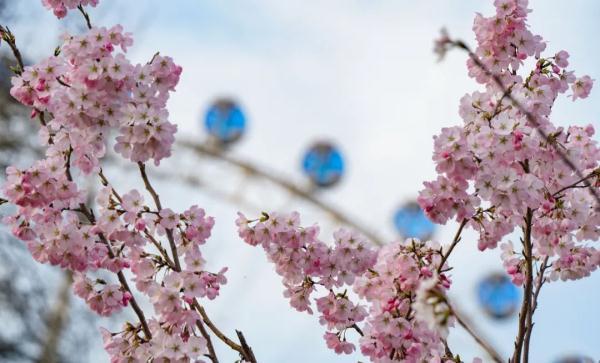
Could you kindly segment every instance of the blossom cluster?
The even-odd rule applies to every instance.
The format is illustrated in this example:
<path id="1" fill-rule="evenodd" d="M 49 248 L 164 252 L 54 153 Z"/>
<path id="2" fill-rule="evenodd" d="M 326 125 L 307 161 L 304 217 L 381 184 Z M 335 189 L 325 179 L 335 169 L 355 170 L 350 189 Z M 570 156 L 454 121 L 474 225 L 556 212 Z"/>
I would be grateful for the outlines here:
<path id="1" fill-rule="evenodd" d="M 451 324 L 451 312 L 445 298 L 445 291 L 451 283 L 444 274 L 438 276 L 437 271 L 441 261 L 441 250 L 438 245 L 429 242 L 425 243 L 412 239 L 388 245 L 375 252 L 368 241 L 358 234 L 342 229 L 334 233 L 334 242 L 330 247 L 319 239 L 319 226 L 301 227 L 298 213 L 283 214 L 275 213 L 264 214 L 259 220 L 249 220 L 240 212 L 237 222 L 240 237 L 251 246 L 260 245 L 265 251 L 270 261 L 274 263 L 277 273 L 283 277 L 284 294 L 296 310 L 313 314 L 311 296 L 319 293 L 317 287 L 321 286 L 325 293 L 314 299 L 317 310 L 320 314 L 319 322 L 327 328 L 324 338 L 328 347 L 339 354 L 354 352 L 354 344 L 347 340 L 346 331 L 354 329 L 360 334 L 360 350 L 374 362 L 381 363 L 394 361 L 417 362 L 433 359 L 441 359 L 445 354 L 438 330 Z M 370 308 L 354 302 L 347 288 L 353 289 L 358 296 L 370 304 Z M 432 291 L 436 291 L 438 300 L 434 301 L 430 299 Z M 434 282 L 427 285 L 421 282 L 425 280 Z M 334 290 L 345 288 L 341 293 Z"/>
<path id="2" fill-rule="evenodd" d="M 138 323 L 126 323 L 124 329 L 117 333 L 103 332 L 105 346 L 113 362 L 132 361 L 162 361 L 201 362 L 207 352 L 207 343 L 199 326 L 204 318 L 200 315 L 199 298 L 215 299 L 225 281 L 225 268 L 216 273 L 208 271 L 200 247 L 210 235 L 215 221 L 196 205 L 179 214 L 162 206 L 145 173 L 145 162 L 151 160 L 157 164 L 171 153 L 176 127 L 168 121 L 166 102 L 179 80 L 181 69 L 171 58 L 156 55 L 146 64 L 132 65 L 124 54 L 133 41 L 120 25 L 110 28 L 93 28 L 83 35 L 64 37 L 64 42 L 56 54 L 22 70 L 12 81 L 11 94 L 21 103 L 32 108 L 34 116 L 41 121 L 41 142 L 46 148 L 45 157 L 24 170 L 10 166 L 2 192 L 8 201 L 16 206 L 15 212 L 3 220 L 26 245 L 37 262 L 61 266 L 74 272 L 74 291 L 98 314 L 108 316 L 130 305 L 138 316 Z M 121 194 L 104 176 L 100 163 L 111 141 L 119 154 L 137 164 L 155 205 L 151 207 L 145 202 L 143 194 L 134 189 Z M 132 275 L 137 291 L 144 295 L 154 308 L 154 315 L 145 318 L 125 277 L 125 272 Z M 87 178 L 98 178 L 103 185 L 96 198 L 96 209 L 89 208 L 87 191 L 79 187 Z M 168 243 L 171 253 L 162 245 Z M 63 2 L 66 7 L 75 2 Z"/>
<path id="3" fill-rule="evenodd" d="M 42 4 L 49 9 L 53 11 L 54 15 L 58 18 L 64 18 L 69 10 L 75 9 L 79 6 L 85 6 L 90 5 L 94 7 L 99 3 L 99 0 L 42 0 Z"/>
<path id="4" fill-rule="evenodd" d="M 571 91 L 572 100 L 588 97 L 593 81 L 587 76 L 577 78 L 568 67 L 568 52 L 560 51 L 549 57 L 541 57 L 546 45 L 540 36 L 532 34 L 527 28 L 527 0 L 495 0 L 496 14 L 490 17 L 477 15 L 473 28 L 478 42 L 476 50 L 468 62 L 469 74 L 485 86 L 485 90 L 466 95 L 461 99 L 459 111 L 463 125 L 443 129 L 440 135 L 434 137 L 434 160 L 438 174 L 437 180 L 426 182 L 418 202 L 434 222 L 443 223 L 454 218 L 479 232 L 479 249 L 495 248 L 502 239 L 520 226 L 525 231 L 529 224 L 534 258 L 541 261 L 548 257 L 551 264 L 550 276 L 563 279 L 577 279 L 589 275 L 600 263 L 600 252 L 589 244 L 600 236 L 600 216 L 594 196 L 585 186 L 582 174 L 593 188 L 598 188 L 600 150 L 593 136 L 595 132 L 593 125 L 560 127 L 550 122 L 550 113 L 559 95 Z M 507 243 L 503 255 L 506 268 L 515 283 L 523 282 L 524 258 Z M 535 68 L 524 77 L 518 72 L 524 61 L 534 56 Z M 572 167 L 565 162 L 561 152 L 573 163 Z"/>
<path id="5" fill-rule="evenodd" d="M 446 298 L 446 291 L 450 286 L 450 281 L 444 273 L 437 275 L 441 262 L 440 246 L 432 242 L 422 242 L 416 239 L 408 239 L 402 242 L 392 243 L 381 248 L 378 255 L 377 263 L 355 283 L 354 288 L 358 295 L 368 301 L 371 305 L 360 342 L 362 353 L 373 361 L 378 363 L 397 362 L 440 362 L 453 357 L 447 357 L 441 340 L 447 336 L 448 326 L 452 325 L 452 312 Z"/>
<path id="6" fill-rule="evenodd" d="M 345 334 L 348 329 L 354 329 L 356 324 L 364 320 L 367 314 L 364 307 L 352 302 L 346 291 L 336 293 L 334 289 L 351 286 L 357 277 L 363 274 L 375 264 L 376 253 L 364 237 L 348 230 L 340 229 L 334 233 L 334 246 L 329 246 L 319 239 L 319 228 L 315 225 L 308 227 L 301 227 L 299 213 L 281 214 L 274 212 L 269 214 L 264 214 L 260 220 L 249 221 L 241 212 L 236 222 L 240 236 L 244 241 L 253 246 L 260 245 L 265 251 L 270 261 L 274 263 L 277 273 L 282 276 L 285 289 L 284 296 L 290 299 L 291 306 L 298 310 L 313 313 L 311 299 L 313 293 L 317 293 L 317 286 L 323 286 L 325 294 L 315 299 L 317 310 L 320 314 L 320 323 L 328 328 L 325 337 L 328 347 L 339 353 L 351 353 L 354 349 L 354 345 L 346 340 Z"/>
<path id="7" fill-rule="evenodd" d="M 106 137 L 113 128 L 120 132 L 115 147 L 116 152 L 133 161 L 140 162 L 152 160 L 158 165 L 161 159 L 169 156 L 177 127 L 168 121 L 168 112 L 165 107 L 170 93 L 178 82 L 182 69 L 173 63 L 172 58 L 156 55 L 149 63 L 142 65 L 132 65 L 123 54 L 115 52 L 118 46 L 124 53 L 132 43 L 131 35 L 124 32 L 122 27 L 118 25 L 111 28 L 94 28 L 85 34 L 78 36 L 65 35 L 60 54 L 46 58 L 36 65 L 26 67 L 21 75 L 12 79 L 11 94 L 19 101 L 34 108 L 34 116 L 43 111 L 53 115 L 53 119 L 41 128 L 42 142 L 49 146 L 47 154 L 69 153 L 73 164 L 85 174 L 98 171 L 99 161 L 106 153 Z"/>
<path id="8" fill-rule="evenodd" d="M 152 339 L 148 340 L 136 333 L 140 330 L 131 327 L 118 334 L 104 333 L 105 347 L 113 359 L 126 360 L 136 359 L 143 361 L 161 358 L 167 360 L 199 361 L 206 352 L 206 340 L 196 332 L 196 327 L 202 319 L 195 307 L 199 298 L 214 299 L 219 293 L 220 287 L 227 281 L 224 275 L 226 268 L 214 274 L 205 270 L 206 263 L 199 248 L 210 235 L 214 220 L 206 216 L 203 210 L 195 205 L 180 214 L 164 209 L 157 213 L 145 213 L 143 200 L 138 192 L 134 190 L 125 195 L 119 202 L 111 188 L 107 187 L 99 197 L 107 199 L 108 205 L 116 205 L 123 208 L 121 217 L 124 221 L 115 223 L 115 226 L 123 225 L 127 227 L 124 231 L 118 227 L 111 233 L 123 241 L 137 290 L 146 295 L 153 305 L 156 316 L 147 320 Z M 171 233 L 179 255 L 184 261 L 181 267 L 177 267 L 165 251 L 156 251 L 155 255 L 145 245 L 156 241 L 156 237 L 165 235 Z M 76 292 L 87 299 L 83 294 L 90 293 L 94 294 L 89 279 L 76 281 Z M 112 215 L 114 211 L 107 211 L 108 215 Z M 79 286 L 84 287 L 81 294 Z"/>
<path id="9" fill-rule="evenodd" d="M 170 155 L 177 127 L 168 120 L 167 101 L 178 83 L 183 68 L 158 53 L 146 64 L 132 64 L 125 55 L 133 39 L 118 25 L 111 28 L 92 28 L 83 35 L 66 35 L 54 55 L 23 69 L 17 67 L 11 90 L 12 96 L 32 109 L 32 117 L 41 121 L 40 136 L 46 154 L 27 168 L 9 167 L 2 193 L 17 210 L 3 220 L 27 246 L 35 260 L 74 271 L 74 291 L 97 313 L 106 317 L 130 305 L 138 317 L 135 323 L 127 322 L 120 332 L 103 331 L 104 344 L 113 362 L 201 362 L 213 352 L 205 326 L 248 361 L 241 333 L 239 346 L 224 337 L 208 321 L 199 299 L 215 299 L 226 282 L 226 267 L 217 272 L 208 271 L 201 247 L 210 236 L 215 221 L 196 205 L 180 213 L 163 207 L 145 172 L 145 162 L 159 163 Z M 600 187 L 600 153 L 593 126 L 558 127 L 549 120 L 557 96 L 569 92 L 572 100 L 587 98 L 594 82 L 589 76 L 576 77 L 570 69 L 566 50 L 543 58 L 546 46 L 541 37 L 530 32 L 527 25 L 527 0 L 495 0 L 496 14 L 488 18 L 478 14 L 473 27 L 478 44 L 467 63 L 469 74 L 486 89 L 462 97 L 459 112 L 464 124 L 443 129 L 434 139 L 434 160 L 439 177 L 426 183 L 418 201 L 432 221 L 444 223 L 453 218 L 479 233 L 479 249 L 494 248 L 516 229 L 523 229 L 523 254 L 517 252 L 510 240 L 502 244 L 504 266 L 516 285 L 531 277 L 531 260 L 545 261 L 550 279 L 577 279 L 588 275 L 600 265 L 600 251 L 592 245 L 600 235 L 600 209 L 589 189 Z M 299 213 L 269 213 L 250 221 L 241 212 L 236 222 L 241 239 L 253 246 L 261 246 L 283 280 L 285 296 L 296 310 L 312 314 L 315 308 L 325 329 L 324 343 L 338 354 L 351 354 L 357 347 L 350 340 L 351 332 L 357 332 L 360 351 L 374 363 L 458 362 L 445 342 L 455 315 L 446 295 L 451 283 L 445 262 L 455 243 L 445 252 L 437 243 L 408 239 L 376 249 L 361 235 L 345 229 L 335 231 L 331 245 L 320 240 L 318 226 L 301 227 Z M 147 194 L 134 189 L 121 193 L 105 176 L 100 165 L 109 146 L 139 169 Z M 42 0 L 60 19 L 69 9 L 98 4 L 98 0 Z M 91 209 L 82 181 L 98 177 L 102 186 Z M 146 318 L 135 297 L 143 294 L 155 312 Z M 446 33 L 436 46 L 441 55 L 453 43 Z M 528 58 L 536 65 L 526 76 L 519 73 Z M 129 285 L 125 273 L 131 277 L 136 292 Z M 144 200 L 150 195 L 153 207 Z"/>

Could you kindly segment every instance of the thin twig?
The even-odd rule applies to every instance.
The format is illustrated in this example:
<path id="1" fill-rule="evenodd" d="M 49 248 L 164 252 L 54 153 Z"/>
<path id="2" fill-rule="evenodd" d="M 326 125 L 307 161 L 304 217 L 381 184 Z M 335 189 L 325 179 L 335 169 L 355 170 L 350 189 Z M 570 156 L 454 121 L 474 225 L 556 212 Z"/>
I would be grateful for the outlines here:
<path id="1" fill-rule="evenodd" d="M 9 45 L 17 63 L 18 68 L 16 67 L 10 67 L 17 75 L 21 75 L 24 69 L 24 63 L 20 52 L 16 44 L 16 40 L 13 33 L 11 32 L 9 28 L 4 26 L 0 25 L 0 32 L 3 40 Z"/>
<path id="2" fill-rule="evenodd" d="M 579 183 L 583 182 L 588 179 L 590 179 L 594 177 L 600 177 L 600 168 L 598 168 L 583 178 L 571 184 L 560 189 L 554 193 L 553 192 L 553 197 L 557 196 L 564 191 L 572 188 L 576 188 L 577 187 Z"/>
<path id="3" fill-rule="evenodd" d="M 161 244 L 151 235 L 147 229 L 144 229 L 144 234 L 152 243 L 159 251 L 161 255 L 165 260 L 165 261 L 170 268 L 174 270 L 176 269 L 176 267 L 172 260 L 170 258 L 167 252 Z"/>
<path id="4" fill-rule="evenodd" d="M 239 340 L 242 348 L 248 357 L 249 358 L 249 362 L 256 362 L 256 359 L 253 352 L 251 347 L 247 344 L 246 340 L 241 331 L 237 330 L 235 330 Z"/>
<path id="5" fill-rule="evenodd" d="M 138 304 L 132 292 L 122 271 L 119 271 L 117 274 L 118 279 L 122 287 L 130 294 L 131 298 L 129 302 L 137 316 L 139 320 L 147 340 L 151 340 L 152 336 L 143 311 Z M 107 248 L 109 256 L 111 259 L 116 257 L 113 251 L 110 243 L 103 234 L 104 233 L 99 233 L 99 237 L 104 244 Z M 89 221 L 90 223 L 95 224 L 96 222 L 94 215 L 89 211 L 84 204 L 81 209 L 83 213 Z"/>
<path id="6" fill-rule="evenodd" d="M 86 22 L 88 29 L 92 29 L 92 27 L 89 15 L 85 10 L 81 4 L 77 6 L 77 8 L 82 14 L 83 15 Z"/>
<path id="7" fill-rule="evenodd" d="M 145 164 L 141 162 L 137 162 L 138 166 L 143 181 L 146 189 L 151 195 L 159 212 L 162 210 L 162 207 L 159 195 L 151 184 L 146 172 Z M 181 272 L 181 266 L 177 250 L 177 247 L 173 235 L 172 229 L 166 229 L 166 233 L 169 243 L 174 264 L 176 272 Z"/>
<path id="8" fill-rule="evenodd" d="M 494 362 L 498 363 L 502 363 L 504 360 L 495 348 L 488 342 L 482 337 L 481 333 L 477 331 L 473 328 L 473 324 L 467 321 L 467 318 L 463 316 L 461 312 L 457 311 L 455 307 L 451 306 L 448 301 L 447 303 L 452 311 L 452 314 L 456 319 L 459 324 L 487 353 L 491 357 Z"/>
<path id="9" fill-rule="evenodd" d="M 353 328 L 360 336 L 364 336 L 364 333 L 360 327 L 356 324 L 356 323 L 352 325 L 351 328 Z"/>
<path id="10" fill-rule="evenodd" d="M 227 345 L 232 349 L 236 351 L 247 361 L 251 363 L 258 363 L 252 351 L 244 339 L 241 346 L 234 342 L 218 329 L 210 319 L 207 314 L 203 306 L 200 305 L 196 299 L 194 299 L 192 305 L 200 314 L 204 322 L 209 328 L 221 341 Z M 241 331 L 238 335 L 238 338 L 241 333 Z"/>
<path id="11" fill-rule="evenodd" d="M 536 281 L 534 288 L 533 296 L 531 302 L 531 308 L 530 317 L 532 317 L 537 307 L 538 303 L 538 298 L 541 288 L 546 280 L 544 275 L 545 271 L 548 266 L 549 257 L 547 256 L 543 261 L 539 269 Z M 531 319 L 528 319 L 528 323 L 524 343 L 524 356 L 527 360 L 529 353 L 530 340 L 534 324 Z"/>
<path id="12" fill-rule="evenodd" d="M 207 343 L 207 346 L 209 354 L 208 355 L 212 362 L 214 363 L 218 363 L 219 361 L 210 336 L 207 331 L 202 320 L 201 321 L 200 319 L 196 321 L 196 325 L 200 331 L 201 334 L 205 339 Z"/>
<path id="13" fill-rule="evenodd" d="M 469 219 L 463 219 L 456 233 L 452 243 L 451 244 L 446 254 L 442 255 L 442 259 L 439 266 L 438 267 L 438 272 L 439 274 L 442 270 L 444 265 L 455 247 L 461 239 L 461 234 L 463 229 L 467 223 Z"/>

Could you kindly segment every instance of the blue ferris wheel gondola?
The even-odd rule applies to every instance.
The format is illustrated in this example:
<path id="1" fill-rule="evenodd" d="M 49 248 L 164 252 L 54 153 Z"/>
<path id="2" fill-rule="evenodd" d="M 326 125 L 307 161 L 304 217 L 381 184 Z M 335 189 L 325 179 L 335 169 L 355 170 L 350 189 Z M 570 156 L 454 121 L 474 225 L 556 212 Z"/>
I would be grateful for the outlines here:
<path id="1" fill-rule="evenodd" d="M 496 319 L 505 319 L 513 315 L 517 310 L 519 303 L 519 290 L 504 273 L 493 273 L 480 282 L 477 289 L 479 302 L 486 312 L 492 317 Z"/>
<path id="2" fill-rule="evenodd" d="M 323 142 L 318 142 L 308 149 L 303 160 L 302 165 L 304 173 L 310 178 L 311 182 L 320 187 L 329 187 L 338 183 L 344 173 L 344 161 L 341 153 L 336 147 L 329 143 Z"/>
<path id="3" fill-rule="evenodd" d="M 244 134 L 246 127 L 246 119 L 244 114 L 240 107 L 233 101 L 229 99 L 219 99 L 210 106 L 205 115 L 205 127 L 208 133 L 221 143 L 225 144 L 235 142 Z"/>
<path id="4" fill-rule="evenodd" d="M 436 227 L 434 223 L 429 220 L 419 205 L 415 202 L 410 202 L 399 208 L 394 215 L 393 221 L 398 233 L 405 238 L 416 238 L 422 240 L 427 240 L 433 235 Z"/>

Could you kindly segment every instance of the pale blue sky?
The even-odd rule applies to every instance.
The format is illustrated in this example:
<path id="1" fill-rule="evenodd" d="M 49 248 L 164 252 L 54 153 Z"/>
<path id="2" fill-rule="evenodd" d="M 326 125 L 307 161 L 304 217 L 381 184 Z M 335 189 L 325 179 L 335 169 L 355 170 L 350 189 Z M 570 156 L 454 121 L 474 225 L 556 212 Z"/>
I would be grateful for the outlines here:
<path id="1" fill-rule="evenodd" d="M 423 181 L 435 176 L 431 160 L 432 136 L 442 127 L 460 123 L 457 111 L 460 97 L 478 87 L 466 76 L 465 55 L 454 51 L 443 63 L 436 63 L 431 44 L 441 27 L 473 44 L 471 27 L 475 11 L 490 14 L 492 1 L 360 1 L 356 0 L 304 1 L 253 0 L 249 1 L 134 1 L 102 0 L 98 8 L 90 10 L 93 23 L 109 25 L 119 22 L 136 32 L 131 56 L 139 62 L 149 59 L 156 50 L 174 57 L 184 70 L 180 86 L 169 104 L 172 118 L 180 127 L 180 137 L 203 139 L 200 121 L 203 111 L 217 95 L 233 95 L 241 101 L 250 119 L 249 135 L 231 152 L 299 179 L 298 163 L 303 148 L 317 136 L 336 140 L 348 157 L 348 175 L 343 183 L 324 197 L 389 238 L 393 237 L 391 214 L 398 204 L 415 195 Z M 281 295 L 282 286 L 261 252 L 242 243 L 236 236 L 233 223 L 236 207 L 219 202 L 199 190 L 182 189 L 169 183 L 160 183 L 161 192 L 174 209 L 182 209 L 193 199 L 218 218 L 214 236 L 206 248 L 214 268 L 229 265 L 230 284 L 224 288 L 222 297 L 208 307 L 224 330 L 243 329 L 261 362 L 356 362 L 357 357 L 336 356 L 325 348 L 318 319 L 292 311 Z M 533 362 L 550 362 L 562 353 L 580 352 L 600 360 L 600 312 L 598 308 L 600 275 L 582 281 L 550 284 L 542 291 L 532 346 Z M 532 0 L 531 29 L 545 37 L 550 52 L 566 49 L 571 53 L 570 64 L 580 75 L 587 74 L 600 81 L 600 41 L 600 2 L 594 1 Z M 450 261 L 455 267 L 453 294 L 506 355 L 511 349 L 516 320 L 497 325 L 483 316 L 476 306 L 474 286 L 481 272 L 501 268 L 496 252 L 477 252 L 474 234 L 467 234 Z M 36 0 L 22 0 L 15 4 L 26 20 L 12 27 L 17 36 L 24 34 L 23 52 L 33 58 L 52 52 L 61 26 Z M 588 100 L 574 103 L 567 99 L 560 100 L 553 111 L 556 124 L 593 124 L 600 129 L 600 91 L 596 88 Z M 305 211 L 309 223 L 324 218 L 306 206 L 290 200 L 282 193 L 254 185 L 247 192 L 264 209 L 284 206 Z M 464 359 L 481 354 L 470 339 L 459 331 L 451 342 Z M 446 242 L 456 226 L 445 226 L 436 237 Z M 76 29 L 81 20 L 77 12 L 68 18 L 68 28 Z M 187 170 L 195 160 L 183 159 L 171 164 Z M 217 181 L 235 183 L 236 179 L 215 171 Z M 138 181 L 123 178 L 123 184 L 132 185 Z"/>

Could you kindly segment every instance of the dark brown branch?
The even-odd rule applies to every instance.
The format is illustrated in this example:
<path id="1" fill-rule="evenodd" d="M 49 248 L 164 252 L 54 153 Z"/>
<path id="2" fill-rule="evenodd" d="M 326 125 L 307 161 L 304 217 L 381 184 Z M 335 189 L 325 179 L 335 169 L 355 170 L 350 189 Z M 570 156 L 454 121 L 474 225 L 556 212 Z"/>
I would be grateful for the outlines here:
<path id="1" fill-rule="evenodd" d="M 240 338 L 241 345 L 234 342 L 218 329 L 210 319 L 207 314 L 204 308 L 200 305 L 196 299 L 194 299 L 192 306 L 198 311 L 202 318 L 204 322 L 209 328 L 221 341 L 227 345 L 232 349 L 236 351 L 248 362 L 253 363 L 258 363 L 252 351 L 244 339 Z M 240 336 L 241 332 L 237 335 Z"/>
<path id="2" fill-rule="evenodd" d="M 155 204 L 158 211 L 162 210 L 162 207 L 160 199 L 158 194 L 151 184 L 147 175 L 146 171 L 145 164 L 141 162 L 138 162 L 137 164 L 146 189 L 150 194 L 153 199 Z"/>
<path id="3" fill-rule="evenodd" d="M 256 363 L 257 361 L 251 348 L 247 343 L 241 331 L 237 330 L 235 330 L 239 340 L 242 348 L 249 359 L 249 362 L 253 362 Z"/>
<path id="4" fill-rule="evenodd" d="M 579 187 L 578 184 L 594 177 L 600 177 L 600 168 L 595 170 L 583 178 L 571 184 L 560 189 L 553 194 L 553 198 L 557 196 L 564 191 L 572 188 L 576 188 Z M 584 187 L 588 187 L 590 185 L 588 182 L 588 185 L 584 185 Z"/>
<path id="5" fill-rule="evenodd" d="M 444 265 L 455 247 L 461 239 L 461 233 L 468 221 L 468 219 L 463 219 L 463 220 L 459 226 L 452 243 L 451 244 L 446 254 L 442 255 L 442 259 L 439 266 L 438 267 L 438 272 L 439 274 L 442 270 Z"/>
<path id="6" fill-rule="evenodd" d="M 130 303 L 140 322 L 145 336 L 148 341 L 152 338 L 152 335 L 149 328 L 143 311 L 138 304 L 132 292 L 122 271 L 119 271 L 117 274 L 118 279 L 123 288 L 131 295 Z M 109 256 L 114 259 L 114 254 L 109 244 Z"/>
<path id="7" fill-rule="evenodd" d="M 132 292 L 122 271 L 120 271 L 116 274 L 121 285 L 131 296 L 130 303 L 140 322 L 142 329 L 147 340 L 151 340 L 152 336 L 143 311 L 138 304 Z M 102 233 L 100 233 L 99 237 L 106 246 L 108 251 L 109 256 L 111 259 L 116 257 L 113 251 L 110 243 Z M 89 211 L 85 205 L 82 205 L 81 208 L 82 212 L 86 217 L 90 223 L 95 224 L 96 222 L 94 215 Z"/>
<path id="8" fill-rule="evenodd" d="M 487 353 L 491 357 L 494 362 L 499 363 L 505 362 L 504 360 L 495 348 L 482 337 L 481 333 L 476 331 L 471 323 L 454 307 L 450 305 L 449 301 L 446 301 L 451 310 L 452 314 L 456 319 L 458 323 Z"/>
<path id="9" fill-rule="evenodd" d="M 525 276 L 523 300 L 519 317 L 518 332 L 515 341 L 515 350 L 511 362 L 513 363 L 517 363 L 521 362 L 521 356 L 523 349 L 525 336 L 527 329 L 531 324 L 532 315 L 531 306 L 533 279 L 532 243 L 531 238 L 531 232 L 533 212 L 528 207 L 525 218 L 525 224 L 523 228 L 524 237 L 522 241 L 523 243 L 523 254 L 525 261 Z M 522 361 L 527 362 L 528 357 L 524 356 Z"/>
<path id="10" fill-rule="evenodd" d="M 535 285 L 532 299 L 531 304 L 531 310 L 528 321 L 524 343 L 524 355 L 526 362 L 529 354 L 529 349 L 531 336 L 534 324 L 532 321 L 532 317 L 534 313 L 537 308 L 538 303 L 538 298 L 541 288 L 545 281 L 544 273 L 548 266 L 549 257 L 545 257 L 539 269 Z"/>
<path id="11" fill-rule="evenodd" d="M 147 175 L 144 163 L 137 162 L 146 190 L 151 194 L 159 213 L 162 209 L 162 207 L 159 195 L 151 184 Z M 169 242 L 170 247 L 175 268 L 176 271 L 181 271 L 181 265 L 180 263 L 176 245 L 173 235 L 172 229 L 167 229 L 166 232 L 167 238 Z"/>
<path id="12" fill-rule="evenodd" d="M 92 29 L 92 27 L 89 15 L 85 10 L 81 4 L 77 6 L 77 8 L 81 13 L 83 15 L 87 25 L 88 29 Z"/>
<path id="13" fill-rule="evenodd" d="M 207 343 L 207 348 L 209 352 L 208 357 L 209 355 L 209 357 L 213 363 L 217 363 L 219 362 L 212 342 L 211 338 L 206 329 L 204 326 L 204 324 L 201 320 L 197 320 L 196 325 L 200 331 L 201 334 L 205 339 Z"/>
<path id="14" fill-rule="evenodd" d="M 24 63 L 20 52 L 16 44 L 16 40 L 13 34 L 8 27 L 3 27 L 5 26 L 0 25 L 0 32 L 3 40 L 9 45 L 17 63 L 17 67 L 10 67 L 17 75 L 21 75 L 24 69 Z"/>
<path id="15" fill-rule="evenodd" d="M 351 328 L 353 328 L 360 336 L 364 336 L 364 333 L 360 327 L 356 324 L 356 323 L 352 325 Z"/>

